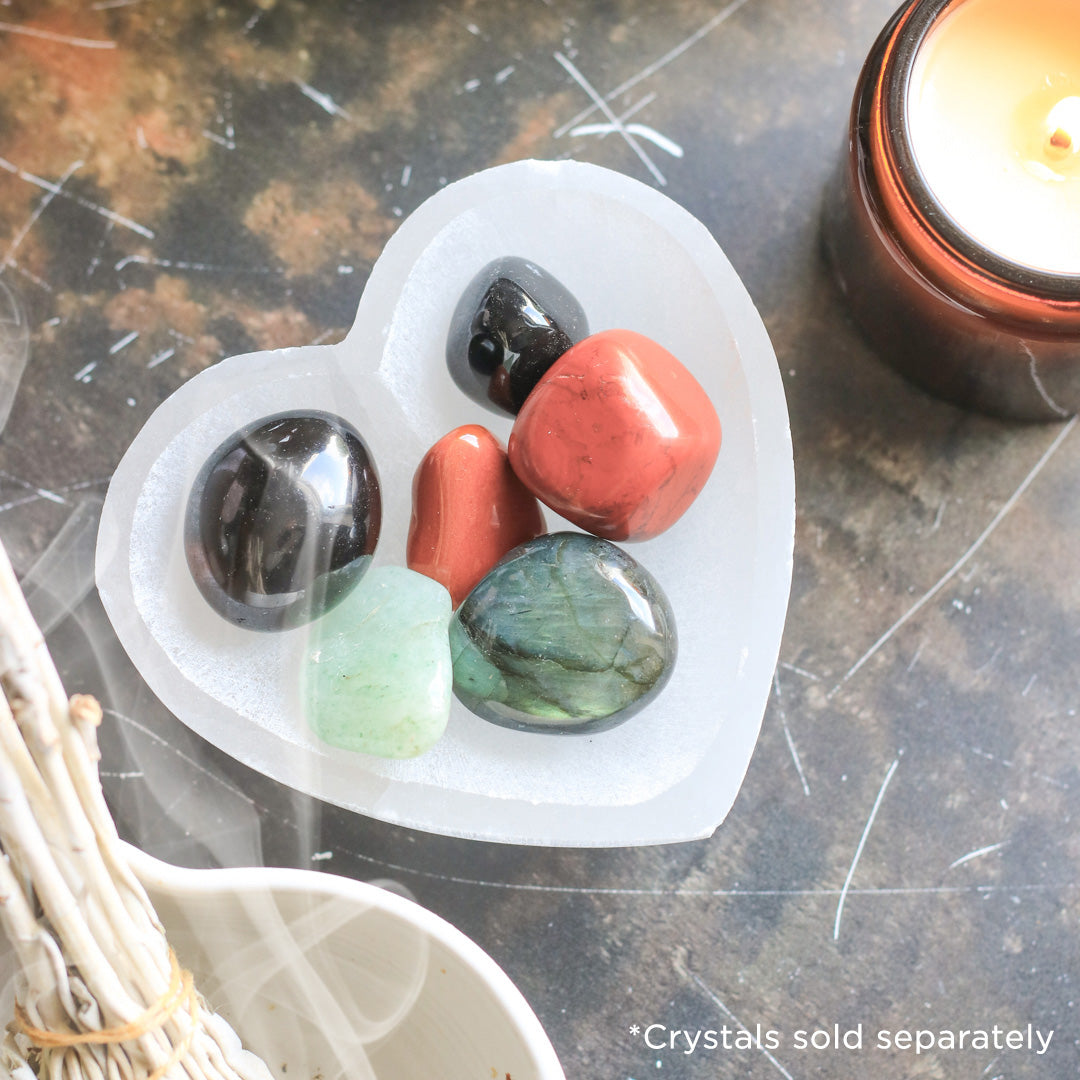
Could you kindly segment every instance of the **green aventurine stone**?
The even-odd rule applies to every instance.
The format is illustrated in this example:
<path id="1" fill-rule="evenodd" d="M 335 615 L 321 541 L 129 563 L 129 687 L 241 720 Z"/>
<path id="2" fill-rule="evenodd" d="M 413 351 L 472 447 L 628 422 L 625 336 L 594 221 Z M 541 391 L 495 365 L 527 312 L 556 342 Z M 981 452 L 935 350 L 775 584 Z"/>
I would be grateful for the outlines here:
<path id="1" fill-rule="evenodd" d="M 304 671 L 304 696 L 308 725 L 322 740 L 334 746 L 387 758 L 410 758 L 429 750 L 443 733 L 450 713 L 452 675 L 447 626 L 452 609 L 448 591 L 436 581 L 404 568 L 387 566 L 369 570 L 358 586 L 342 602 L 314 624 Z"/>
<path id="2" fill-rule="evenodd" d="M 677 648 L 673 611 L 659 586 L 648 572 L 614 544 L 587 534 L 566 532 L 540 536 L 514 549 L 480 582 L 461 605 L 450 625 L 455 695 L 474 713 L 499 725 L 531 731 L 586 733 L 611 728 L 642 708 L 659 693 L 673 669 Z"/>

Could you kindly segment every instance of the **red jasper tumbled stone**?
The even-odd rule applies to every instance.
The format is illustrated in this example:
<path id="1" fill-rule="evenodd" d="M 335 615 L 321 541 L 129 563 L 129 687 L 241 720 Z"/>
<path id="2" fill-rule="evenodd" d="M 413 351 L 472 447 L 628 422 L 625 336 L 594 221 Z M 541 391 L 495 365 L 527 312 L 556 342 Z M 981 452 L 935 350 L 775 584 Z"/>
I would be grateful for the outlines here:
<path id="1" fill-rule="evenodd" d="M 478 425 L 465 425 L 451 431 L 432 446 L 419 465 L 413 481 L 413 508 L 407 544 L 407 566 L 440 582 L 449 591 L 455 608 L 508 551 L 546 531 L 538 503 L 511 470 L 503 445 L 485 428 Z"/>
<path id="2" fill-rule="evenodd" d="M 580 528 L 610 540 L 644 540 L 662 533 L 684 513 L 707 481 L 719 451 L 721 436 L 720 421 L 705 391 L 684 365 L 655 341 L 629 330 L 610 330 L 590 335 L 563 354 L 538 382 L 519 412 L 509 440 L 509 460 L 516 474 L 540 500 Z"/>

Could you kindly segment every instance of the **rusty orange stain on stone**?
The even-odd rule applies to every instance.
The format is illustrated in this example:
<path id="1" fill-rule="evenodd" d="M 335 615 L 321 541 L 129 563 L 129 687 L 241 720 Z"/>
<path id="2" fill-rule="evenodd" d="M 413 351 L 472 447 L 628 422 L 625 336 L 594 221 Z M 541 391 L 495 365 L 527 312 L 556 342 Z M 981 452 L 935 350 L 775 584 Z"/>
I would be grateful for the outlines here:
<path id="1" fill-rule="evenodd" d="M 183 279 L 163 274 L 156 278 L 153 289 L 129 288 L 114 295 L 105 306 L 105 314 L 111 327 L 116 330 L 135 330 L 144 335 L 157 331 L 171 329 L 193 339 L 203 333 L 206 316 L 204 305 L 190 299 L 188 283 Z"/>
<path id="2" fill-rule="evenodd" d="M 313 184 L 309 190 L 301 191 L 286 181 L 275 180 L 256 195 L 244 216 L 244 225 L 269 243 L 274 253 L 293 274 L 308 274 L 334 260 L 343 261 L 358 258 L 366 262 L 374 262 L 397 223 L 383 213 L 377 199 L 354 180 L 334 180 Z"/>
<path id="3" fill-rule="evenodd" d="M 531 157 L 544 156 L 550 149 L 551 133 L 572 109 L 570 95 L 561 93 L 540 101 L 529 102 L 519 110 L 517 118 L 517 132 L 495 157 L 492 164 L 502 164 Z"/>
<path id="4" fill-rule="evenodd" d="M 186 124 L 175 122 L 165 108 L 157 107 L 148 112 L 135 116 L 132 122 L 133 142 L 143 142 L 151 150 L 162 158 L 171 159 L 190 166 L 205 153 L 209 143 L 203 135 Z"/>
<path id="5" fill-rule="evenodd" d="M 266 311 L 251 305 L 230 305 L 229 313 L 238 320 L 260 349 L 270 349 L 294 347 L 310 343 L 315 336 L 315 331 L 308 319 L 302 312 L 291 306 Z"/>
<path id="6" fill-rule="evenodd" d="M 120 49 L 88 49 L 62 42 L 20 34 L 10 36 L 9 48 L 28 57 L 41 75 L 50 77 L 55 96 L 69 107 L 80 111 L 93 109 L 115 97 L 119 91 L 125 58 Z M 88 18 L 85 13 L 59 10 L 53 10 L 40 17 L 26 21 L 23 25 L 52 34 L 96 40 L 109 40 L 98 19 Z"/>

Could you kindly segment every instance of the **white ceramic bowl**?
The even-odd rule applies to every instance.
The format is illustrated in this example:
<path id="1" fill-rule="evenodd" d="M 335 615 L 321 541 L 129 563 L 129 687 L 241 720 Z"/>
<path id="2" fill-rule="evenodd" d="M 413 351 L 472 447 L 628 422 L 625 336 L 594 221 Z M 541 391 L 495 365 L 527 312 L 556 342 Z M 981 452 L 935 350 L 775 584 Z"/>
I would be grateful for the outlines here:
<path id="1" fill-rule="evenodd" d="M 380 888 L 337 876 L 304 870 L 253 868 L 195 871 L 176 868 L 129 847 L 129 862 L 149 893 L 174 948 L 210 1003 L 283 1080 L 432 1080 L 505 1080 L 565 1080 L 556 1055 L 535 1014 L 506 974 L 481 948 L 444 920 L 411 901 Z"/>
<path id="2" fill-rule="evenodd" d="M 409 900 L 372 885 L 313 871 L 266 868 L 188 870 L 167 865 L 129 846 L 127 859 L 152 899 L 173 948 L 212 1007 L 233 1026 L 247 1048 L 258 1054 L 280 1080 L 505 1080 L 566 1080 L 553 1048 L 525 999 L 498 965 L 471 940 L 442 919 Z M 10 1016 L 14 955 L 0 952 L 6 987 L 0 1006 Z"/>

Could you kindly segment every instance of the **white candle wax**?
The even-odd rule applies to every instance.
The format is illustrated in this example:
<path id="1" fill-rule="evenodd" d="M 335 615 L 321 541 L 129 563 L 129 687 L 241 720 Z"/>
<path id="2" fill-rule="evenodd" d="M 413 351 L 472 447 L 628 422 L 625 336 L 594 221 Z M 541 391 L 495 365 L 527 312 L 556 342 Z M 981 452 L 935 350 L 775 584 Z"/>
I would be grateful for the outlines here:
<path id="1" fill-rule="evenodd" d="M 961 0 L 928 33 L 916 56 L 908 91 L 908 132 L 914 157 L 926 183 L 950 217 L 981 246 L 1020 265 L 1056 274 L 1080 274 L 1080 2 L 1076 0 Z"/>

